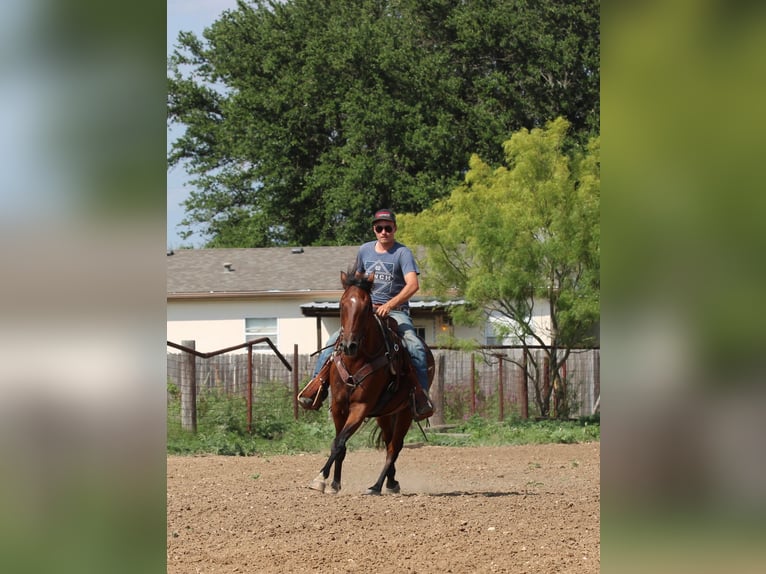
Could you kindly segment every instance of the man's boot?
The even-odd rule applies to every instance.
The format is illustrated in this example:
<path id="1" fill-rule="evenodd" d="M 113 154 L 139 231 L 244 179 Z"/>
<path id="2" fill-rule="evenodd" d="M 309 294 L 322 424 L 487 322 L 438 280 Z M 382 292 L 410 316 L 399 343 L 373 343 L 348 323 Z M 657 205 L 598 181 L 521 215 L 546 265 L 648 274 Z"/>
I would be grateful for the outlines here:
<path id="1" fill-rule="evenodd" d="M 434 413 L 434 407 L 425 389 L 418 383 L 416 383 L 414 391 L 414 420 L 419 421 L 431 417 Z"/>
<path id="2" fill-rule="evenodd" d="M 310 410 L 317 410 L 321 407 L 322 403 L 328 394 L 330 366 L 331 366 L 331 360 L 327 360 L 315 377 L 312 378 L 297 396 L 299 404 L 305 409 Z"/>

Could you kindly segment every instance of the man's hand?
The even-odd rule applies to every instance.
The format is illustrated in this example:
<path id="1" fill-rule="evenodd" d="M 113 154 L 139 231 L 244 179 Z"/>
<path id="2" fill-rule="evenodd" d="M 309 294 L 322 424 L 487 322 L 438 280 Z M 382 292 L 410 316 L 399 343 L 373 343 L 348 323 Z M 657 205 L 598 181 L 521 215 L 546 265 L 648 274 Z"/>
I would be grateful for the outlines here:
<path id="1" fill-rule="evenodd" d="M 392 306 L 390 302 L 386 303 L 376 307 L 374 311 L 378 316 L 383 317 L 387 317 L 391 310 Z"/>

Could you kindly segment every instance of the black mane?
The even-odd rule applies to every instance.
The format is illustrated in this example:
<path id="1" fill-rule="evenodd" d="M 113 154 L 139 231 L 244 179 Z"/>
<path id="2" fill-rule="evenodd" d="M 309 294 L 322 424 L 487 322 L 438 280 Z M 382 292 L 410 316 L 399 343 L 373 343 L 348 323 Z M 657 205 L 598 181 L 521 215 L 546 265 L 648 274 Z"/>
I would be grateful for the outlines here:
<path id="1" fill-rule="evenodd" d="M 350 268 L 346 274 L 346 279 L 343 285 L 344 289 L 347 289 L 352 286 L 358 287 L 370 293 L 374 282 L 368 280 L 368 275 L 361 273 L 357 273 L 354 269 Z"/>

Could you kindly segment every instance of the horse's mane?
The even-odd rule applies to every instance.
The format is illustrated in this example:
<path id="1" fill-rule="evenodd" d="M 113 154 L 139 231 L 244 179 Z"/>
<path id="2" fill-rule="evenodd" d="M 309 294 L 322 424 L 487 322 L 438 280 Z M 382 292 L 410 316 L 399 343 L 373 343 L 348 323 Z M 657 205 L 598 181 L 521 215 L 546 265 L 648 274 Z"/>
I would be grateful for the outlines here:
<path id="1" fill-rule="evenodd" d="M 361 273 L 357 273 L 354 268 L 349 268 L 346 274 L 346 279 L 343 285 L 344 289 L 347 289 L 352 286 L 358 287 L 370 293 L 373 285 L 373 281 L 368 281 L 368 275 Z"/>

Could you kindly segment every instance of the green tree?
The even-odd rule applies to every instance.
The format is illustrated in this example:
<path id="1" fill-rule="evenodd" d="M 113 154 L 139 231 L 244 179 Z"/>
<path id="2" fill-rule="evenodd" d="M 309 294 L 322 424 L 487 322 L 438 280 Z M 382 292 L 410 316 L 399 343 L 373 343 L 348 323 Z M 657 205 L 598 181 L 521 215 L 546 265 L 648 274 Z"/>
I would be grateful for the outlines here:
<path id="1" fill-rule="evenodd" d="M 265 246 L 283 244 L 352 244 L 367 238 L 369 212 L 382 206 L 417 214 L 460 182 L 472 151 L 491 161 L 500 161 L 502 139 L 520 127 L 539 127 L 560 114 L 571 120 L 573 139 L 583 139 L 599 130 L 599 0 L 547 0 L 532 3 L 521 0 L 256 0 L 226 12 L 199 37 L 182 32 L 169 61 L 168 122 L 185 127 L 169 152 L 169 167 L 183 165 L 193 177 L 193 190 L 185 204 L 187 228 L 200 227 L 212 246 Z"/>
<path id="2" fill-rule="evenodd" d="M 474 154 L 464 182 L 449 195 L 418 215 L 401 215 L 402 240 L 425 247 L 424 287 L 440 295 L 451 294 L 465 298 L 467 305 L 452 312 L 457 323 L 473 325 L 483 324 L 492 316 L 506 318 L 497 328 L 500 336 L 512 336 L 523 344 L 541 345 L 550 367 L 551 386 L 540 385 L 540 367 L 532 359 L 528 364 L 533 378 L 537 383 L 537 403 L 543 417 L 550 414 L 550 398 L 554 392 L 554 415 L 568 416 L 567 383 L 559 371 L 573 349 L 594 344 L 599 320 L 600 256 L 600 139 L 595 137 L 585 146 L 566 146 L 569 123 L 561 117 L 541 129 L 520 130 L 504 143 L 505 164 L 494 169 Z M 542 328 L 534 323 L 533 308 L 543 304 L 550 317 L 550 325 Z"/>

